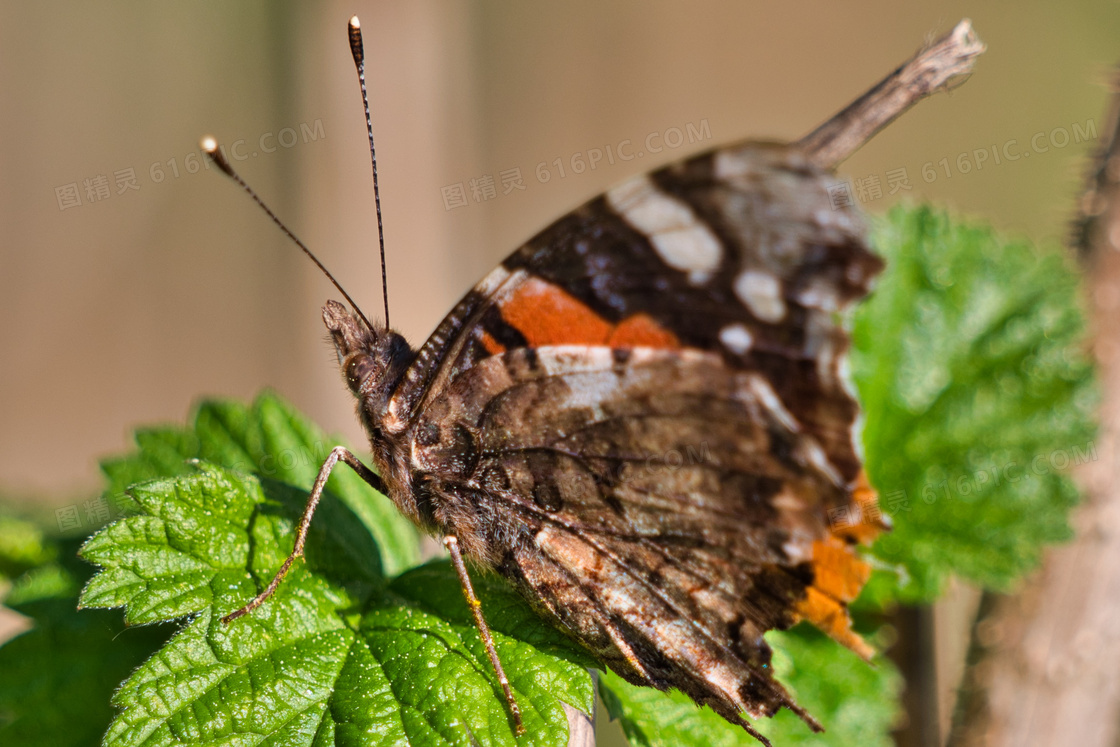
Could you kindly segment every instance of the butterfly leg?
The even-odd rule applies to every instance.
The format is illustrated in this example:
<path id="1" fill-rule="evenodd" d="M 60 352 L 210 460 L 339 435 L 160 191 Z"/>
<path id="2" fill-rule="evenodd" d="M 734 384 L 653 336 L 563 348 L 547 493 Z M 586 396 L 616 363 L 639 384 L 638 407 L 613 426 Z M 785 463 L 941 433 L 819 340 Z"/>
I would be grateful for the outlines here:
<path id="1" fill-rule="evenodd" d="M 311 521 L 331 472 L 338 462 L 342 461 L 353 469 L 361 478 L 376 490 L 385 494 L 386 490 L 384 482 L 345 447 L 336 446 L 332 450 L 320 469 L 298 527 L 294 548 L 265 590 L 244 606 L 221 618 L 221 622 L 226 624 L 250 612 L 259 606 L 273 594 L 288 572 L 296 559 L 303 556 L 304 548 Z"/>
<path id="2" fill-rule="evenodd" d="M 521 735 L 526 732 L 522 722 L 521 713 L 501 664 L 488 626 L 482 614 L 481 603 L 476 596 L 455 536 L 445 536 L 443 542 L 450 554 L 453 565 L 459 577 L 464 596 L 471 611 L 485 648 L 496 673 L 514 722 L 516 735 Z"/>

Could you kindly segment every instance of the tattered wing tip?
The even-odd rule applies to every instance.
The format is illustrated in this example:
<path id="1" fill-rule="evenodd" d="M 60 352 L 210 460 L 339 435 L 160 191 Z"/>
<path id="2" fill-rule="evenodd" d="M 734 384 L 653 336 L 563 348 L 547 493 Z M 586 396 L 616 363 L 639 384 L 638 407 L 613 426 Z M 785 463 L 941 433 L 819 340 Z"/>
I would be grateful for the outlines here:
<path id="1" fill-rule="evenodd" d="M 748 734 L 757 740 L 766 747 L 773 747 L 772 742 L 760 732 L 756 730 L 744 716 L 740 716 L 738 719 L 738 724 L 747 731 Z"/>
<path id="2" fill-rule="evenodd" d="M 847 610 L 847 606 L 814 587 L 808 587 L 806 596 L 797 606 L 796 613 L 800 618 L 810 622 L 839 643 L 850 649 L 866 661 L 871 661 L 876 652 L 861 636 L 852 629 L 852 622 Z"/>
<path id="3" fill-rule="evenodd" d="M 787 709 L 796 715 L 815 733 L 823 733 L 825 729 L 809 712 L 787 695 L 781 702 L 779 706 Z M 735 721 L 753 737 L 767 747 L 772 747 L 770 740 L 752 726 L 746 715 L 740 714 Z"/>
<path id="4" fill-rule="evenodd" d="M 809 621 L 822 631 L 869 662 L 877 652 L 851 629 L 852 622 L 846 605 L 856 598 L 870 577 L 871 567 L 860 558 L 851 544 L 835 536 L 814 543 L 812 560 L 813 584 L 806 589 L 806 595 L 798 602 L 795 612 L 798 618 Z"/>
<path id="5" fill-rule="evenodd" d="M 823 733 L 825 729 L 808 711 L 791 699 L 790 699 L 782 705 L 796 715 L 815 733 Z"/>

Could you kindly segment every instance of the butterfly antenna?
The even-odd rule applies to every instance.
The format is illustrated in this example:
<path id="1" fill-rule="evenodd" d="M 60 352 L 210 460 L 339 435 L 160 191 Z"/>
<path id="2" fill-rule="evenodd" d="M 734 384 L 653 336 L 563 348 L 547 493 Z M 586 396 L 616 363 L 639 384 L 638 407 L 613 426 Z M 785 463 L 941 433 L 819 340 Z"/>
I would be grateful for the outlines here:
<path id="1" fill-rule="evenodd" d="M 273 212 L 247 183 L 234 170 L 220 149 L 215 139 L 211 136 L 204 136 L 200 143 L 201 148 L 218 168 L 237 183 L 284 233 L 291 240 L 311 259 L 346 300 L 354 311 L 372 331 L 373 326 L 357 304 L 316 256 L 309 249 Z"/>
<path id="2" fill-rule="evenodd" d="M 387 279 L 385 253 L 385 245 L 380 201 L 374 140 L 370 110 L 364 71 L 364 51 L 359 19 L 356 15 L 349 20 L 348 27 L 349 42 L 353 58 L 357 69 L 366 121 L 372 167 L 374 195 L 379 239 L 385 318 L 385 326 L 389 327 L 389 306 L 387 296 Z"/>

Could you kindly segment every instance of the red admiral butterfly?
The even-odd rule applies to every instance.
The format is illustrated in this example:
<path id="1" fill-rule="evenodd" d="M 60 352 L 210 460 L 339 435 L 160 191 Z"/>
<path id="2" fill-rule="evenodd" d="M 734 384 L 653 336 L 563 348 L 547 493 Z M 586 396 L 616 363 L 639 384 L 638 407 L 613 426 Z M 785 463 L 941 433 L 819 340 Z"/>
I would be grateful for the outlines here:
<path id="1" fill-rule="evenodd" d="M 332 300 L 322 311 L 372 449 L 373 472 L 340 446 L 322 467 L 291 554 L 265 592 L 224 621 L 249 613 L 269 596 L 302 550 L 308 524 L 330 470 L 340 459 L 387 496 L 420 528 L 444 540 L 520 732 L 520 715 L 470 583 L 464 558 L 509 580 L 538 611 L 631 683 L 682 691 L 765 742 L 743 715 L 768 716 L 785 706 L 818 731 L 820 726 L 774 678 L 764 632 L 808 620 L 867 659 L 874 652 L 851 628 L 846 606 L 858 594 L 870 571 L 854 550 L 885 527 L 873 521 L 830 528 L 830 512 L 878 516 L 851 434 L 859 409 L 845 382 L 846 337 L 837 315 L 865 294 L 883 264 L 867 247 L 864 225 L 854 208 L 832 206 L 828 191 L 834 180 L 801 145 L 746 143 L 718 149 L 631 179 L 566 215 L 525 243 L 463 298 L 418 350 L 393 331 Z M 353 18 L 350 39 L 364 90 L 360 32 Z M 211 141 L 206 148 L 220 168 L 243 184 Z"/>

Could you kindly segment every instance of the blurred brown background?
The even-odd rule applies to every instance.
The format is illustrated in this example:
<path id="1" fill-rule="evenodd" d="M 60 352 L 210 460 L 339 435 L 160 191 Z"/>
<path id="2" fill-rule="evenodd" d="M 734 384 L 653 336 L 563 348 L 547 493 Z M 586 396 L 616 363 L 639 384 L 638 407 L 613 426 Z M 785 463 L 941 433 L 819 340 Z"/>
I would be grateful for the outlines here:
<path id="1" fill-rule="evenodd" d="M 67 504 L 98 490 L 97 457 L 126 449 L 132 426 L 183 419 L 193 401 L 204 395 L 247 397 L 272 386 L 328 429 L 363 442 L 319 319 L 320 304 L 337 293 L 228 180 L 199 167 L 198 137 L 210 132 L 245 158 L 234 164 L 325 262 L 371 315 L 382 309 L 364 120 L 344 29 L 349 15 L 359 13 L 364 31 L 386 227 L 392 322 L 418 345 L 464 291 L 520 242 L 562 213 L 626 177 L 717 144 L 748 137 L 792 139 L 806 133 L 958 20 L 969 16 L 989 49 L 964 87 L 920 104 L 842 166 L 844 175 L 881 185 L 859 196 L 878 214 L 900 199 L 933 200 L 1041 242 L 1064 237 L 1083 163 L 1104 125 L 1106 70 L 1120 58 L 1120 9 L 1115 2 L 800 2 L 503 2 L 353 1 L 346 3 L 1 3 L 0 19 L 0 499 Z M 710 138 L 573 174 L 571 160 L 629 139 L 633 153 L 691 127 Z M 473 200 L 469 182 L 489 174 L 496 184 L 493 199 Z M 504 194 L 500 172 L 519 167 L 525 189 Z M 904 168 L 912 189 L 888 195 L 888 173 Z M 444 188 L 463 186 L 468 204 L 448 210 Z M 536 170 L 542 162 L 552 177 L 542 184 Z"/>

